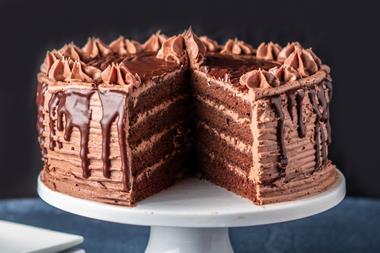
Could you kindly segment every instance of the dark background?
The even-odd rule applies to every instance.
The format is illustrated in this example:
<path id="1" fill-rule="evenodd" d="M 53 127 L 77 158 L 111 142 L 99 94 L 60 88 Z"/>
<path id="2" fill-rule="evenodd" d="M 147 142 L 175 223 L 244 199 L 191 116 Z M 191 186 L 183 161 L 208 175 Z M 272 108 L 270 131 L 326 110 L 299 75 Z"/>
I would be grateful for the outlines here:
<path id="1" fill-rule="evenodd" d="M 330 148 L 329 156 L 346 175 L 349 195 L 380 197 L 380 143 L 380 81 L 379 55 L 380 35 L 379 8 L 370 2 L 358 1 L 351 3 L 347 1 L 236 1 L 197 1 L 193 0 L 181 1 L 115 1 L 105 0 L 101 2 L 91 1 L 44 1 L 0 0 L 0 179 L 0 198 L 35 196 L 36 179 L 41 166 L 39 148 L 36 140 L 34 99 L 36 87 L 36 75 L 43 60 L 46 50 L 61 47 L 66 42 L 73 41 L 82 47 L 90 35 L 101 36 L 107 43 L 121 34 L 127 37 L 143 41 L 153 32 L 160 29 L 168 35 L 181 32 L 191 24 L 198 34 L 207 34 L 223 43 L 228 37 L 237 37 L 251 43 L 256 47 L 262 41 L 272 40 L 284 45 L 289 41 L 298 40 L 306 47 L 313 47 L 314 51 L 332 68 L 334 95 L 331 112 L 333 142 Z"/>

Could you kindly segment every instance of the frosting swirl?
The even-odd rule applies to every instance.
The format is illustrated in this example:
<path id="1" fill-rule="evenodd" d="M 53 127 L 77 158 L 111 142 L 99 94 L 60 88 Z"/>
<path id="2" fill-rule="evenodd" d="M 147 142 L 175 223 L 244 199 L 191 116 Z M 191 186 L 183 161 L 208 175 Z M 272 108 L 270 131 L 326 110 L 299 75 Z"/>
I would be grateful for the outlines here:
<path id="1" fill-rule="evenodd" d="M 184 48 L 184 40 L 183 36 L 179 35 L 177 36 L 173 36 L 167 39 L 162 45 L 156 56 L 157 58 L 162 59 L 169 62 L 176 62 L 177 64 L 181 63 L 182 58 L 185 53 Z"/>
<path id="2" fill-rule="evenodd" d="M 299 77 L 299 73 L 292 67 L 284 65 L 280 66 L 282 67 L 276 67 L 269 69 L 269 72 L 275 76 L 279 81 L 283 82 L 294 81 L 298 79 Z"/>
<path id="3" fill-rule="evenodd" d="M 93 81 L 91 77 L 90 77 L 82 70 L 82 66 L 80 61 L 75 61 L 73 64 L 71 71 L 71 73 L 68 78 L 65 79 L 65 81 L 78 81 L 87 82 L 91 82 Z"/>
<path id="4" fill-rule="evenodd" d="M 86 58 L 93 59 L 99 56 L 105 56 L 111 53 L 111 50 L 98 38 L 90 37 L 85 45 L 82 49 L 83 54 Z"/>
<path id="5" fill-rule="evenodd" d="M 77 60 L 81 60 L 81 55 L 82 53 L 80 48 L 76 46 L 72 41 L 71 43 L 67 44 L 64 45 L 59 51 L 59 52 L 63 57 L 67 57 L 75 61 Z"/>
<path id="6" fill-rule="evenodd" d="M 206 47 L 207 51 L 214 52 L 218 51 L 220 47 L 220 46 L 216 41 L 211 39 L 206 36 L 202 36 L 198 38 L 203 42 L 203 43 Z"/>
<path id="7" fill-rule="evenodd" d="M 132 74 L 124 64 L 117 64 L 113 63 L 105 69 L 101 74 L 101 79 L 102 79 L 104 83 L 108 84 L 129 85 L 133 84 L 137 85 L 141 83 L 141 81 L 140 77 L 136 74 Z"/>
<path id="8" fill-rule="evenodd" d="M 48 77 L 53 80 L 60 81 L 64 81 L 70 77 L 71 73 L 70 65 L 69 63 L 69 59 L 65 58 L 61 58 L 63 59 L 59 59 L 55 60 L 48 73 Z"/>
<path id="9" fill-rule="evenodd" d="M 46 54 L 43 64 L 40 67 L 40 71 L 47 74 L 51 67 L 57 59 L 57 58 L 54 53 L 53 53 L 49 51 Z"/>
<path id="10" fill-rule="evenodd" d="M 280 83 L 276 76 L 269 72 L 265 70 L 261 69 L 256 69 L 246 73 L 240 77 L 240 83 L 248 87 L 249 88 L 269 88 L 279 86 Z"/>
<path id="11" fill-rule="evenodd" d="M 202 41 L 198 38 L 198 36 L 193 33 L 191 28 L 189 28 L 184 35 L 184 39 L 186 46 L 187 52 L 190 58 L 192 64 L 198 66 L 200 65 L 205 61 L 206 47 Z"/>
<path id="12" fill-rule="evenodd" d="M 270 60 L 277 60 L 277 57 L 281 49 L 280 45 L 277 44 L 272 42 L 266 43 L 262 42 L 257 49 L 256 53 L 256 57 L 259 59 Z"/>
<path id="13" fill-rule="evenodd" d="M 149 37 L 147 41 L 146 40 L 142 46 L 143 49 L 148 52 L 157 52 L 161 47 L 163 43 L 167 38 L 167 36 L 163 34 L 162 35 L 160 31 L 157 31 L 157 32 Z"/>
<path id="14" fill-rule="evenodd" d="M 279 53 L 277 59 L 278 61 L 283 63 L 288 56 L 295 51 L 296 48 L 302 48 L 301 44 L 298 42 L 291 42 L 293 43 L 288 43 L 287 46 L 282 49 Z"/>
<path id="15" fill-rule="evenodd" d="M 319 68 L 318 65 L 314 59 L 313 55 L 308 51 L 304 49 L 297 47 L 295 47 L 295 49 L 285 60 L 283 64 L 286 66 L 288 66 L 292 67 L 297 70 L 301 77 L 305 77 L 313 74 L 318 71 Z"/>
<path id="16" fill-rule="evenodd" d="M 222 54 L 227 54 L 246 55 L 250 55 L 254 53 L 255 51 L 252 46 L 247 43 L 246 43 L 235 38 L 234 40 L 230 39 L 226 42 L 222 50 L 221 51 Z"/>
<path id="17" fill-rule="evenodd" d="M 135 54 L 141 51 L 142 50 L 142 46 L 136 41 L 126 39 L 122 36 L 120 36 L 120 37 L 109 44 L 109 48 L 114 52 L 120 55 Z"/>

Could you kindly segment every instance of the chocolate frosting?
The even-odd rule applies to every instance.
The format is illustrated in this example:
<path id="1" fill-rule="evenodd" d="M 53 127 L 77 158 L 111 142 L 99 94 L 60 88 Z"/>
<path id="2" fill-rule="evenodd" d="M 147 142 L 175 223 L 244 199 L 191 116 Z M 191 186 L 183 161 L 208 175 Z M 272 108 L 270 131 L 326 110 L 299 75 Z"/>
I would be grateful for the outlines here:
<path id="1" fill-rule="evenodd" d="M 120 55 L 135 54 L 141 51 L 142 51 L 143 48 L 140 43 L 137 42 L 137 41 L 125 39 L 123 36 L 120 36 L 120 37 L 109 44 L 109 48 L 114 52 Z"/>
<path id="2" fill-rule="evenodd" d="M 242 75 L 240 79 L 240 83 L 248 87 L 249 88 L 269 88 L 279 86 L 280 83 L 276 76 L 271 73 L 271 72 L 264 70 L 260 68 L 261 69 L 256 69 L 246 73 L 246 74 Z"/>
<path id="3" fill-rule="evenodd" d="M 69 59 L 67 58 L 61 58 L 63 59 L 59 59 L 55 60 L 55 61 L 49 70 L 48 75 L 49 78 L 53 80 L 60 81 L 64 81 L 70 77 L 71 73 L 70 65 L 69 63 Z"/>
<path id="4" fill-rule="evenodd" d="M 81 60 L 81 49 L 74 44 L 75 43 L 71 43 L 69 44 L 65 44 L 59 51 L 59 52 L 63 57 L 67 57 L 73 60 Z"/>
<path id="5" fill-rule="evenodd" d="M 91 77 L 86 74 L 82 69 L 82 66 L 80 61 L 75 61 L 71 70 L 71 74 L 70 75 L 66 80 L 67 81 L 76 81 L 87 82 L 91 82 L 93 81 Z"/>
<path id="6" fill-rule="evenodd" d="M 222 54 L 227 54 L 246 55 L 252 55 L 255 51 L 252 46 L 242 41 L 236 39 L 236 38 L 234 39 L 229 39 L 225 44 L 222 50 L 221 51 Z"/>
<path id="7" fill-rule="evenodd" d="M 177 35 L 179 36 L 173 36 L 169 38 L 162 44 L 161 48 L 158 52 L 156 57 L 160 59 L 164 59 L 166 61 L 171 62 L 175 62 L 178 64 L 182 62 L 182 59 L 185 54 L 184 45 L 184 39 L 182 35 Z"/>
<path id="8" fill-rule="evenodd" d="M 306 77 L 315 73 L 318 71 L 319 67 L 310 51 L 308 51 L 299 47 L 295 47 L 293 52 L 285 59 L 284 64 L 284 65 L 292 67 L 296 69 L 300 75 L 302 77 Z"/>
<path id="9" fill-rule="evenodd" d="M 214 40 L 213 40 L 206 36 L 202 36 L 198 38 L 203 42 L 203 43 L 206 47 L 207 51 L 211 52 L 215 52 L 219 50 L 220 49 L 220 45 Z"/>
<path id="10" fill-rule="evenodd" d="M 157 32 L 149 37 L 147 41 L 146 40 L 142 46 L 143 49 L 148 52 L 157 52 L 161 47 L 165 40 L 169 39 L 168 38 L 167 36 L 163 34 L 159 31 L 157 31 Z"/>
<path id="11" fill-rule="evenodd" d="M 49 51 L 46 54 L 44 61 L 40 68 L 40 71 L 47 74 L 51 67 L 57 59 L 57 58 L 54 53 L 53 53 Z"/>
<path id="12" fill-rule="evenodd" d="M 257 49 L 256 53 L 256 57 L 259 59 L 270 60 L 277 60 L 277 57 L 281 50 L 281 49 L 280 45 L 277 44 L 272 42 L 266 43 L 262 42 Z"/>
<path id="13" fill-rule="evenodd" d="M 299 42 L 291 42 L 293 43 L 288 43 L 287 46 L 282 49 L 278 55 L 278 61 L 283 63 L 294 51 L 301 51 L 303 50 L 307 52 L 307 53 L 313 60 L 318 66 L 322 65 L 322 62 L 319 57 L 317 57 L 311 48 L 307 49 L 304 49 Z"/>
<path id="14" fill-rule="evenodd" d="M 290 42 L 292 43 L 288 43 L 286 47 L 282 48 L 282 49 L 279 53 L 277 59 L 278 61 L 283 63 L 289 55 L 295 51 L 295 48 L 302 48 L 301 44 L 298 42 Z"/>
<path id="15" fill-rule="evenodd" d="M 128 85 L 133 84 L 139 84 L 141 81 L 138 75 L 136 74 L 132 74 L 124 64 L 114 64 L 114 63 L 109 66 L 101 73 L 101 77 L 103 81 L 107 84 L 108 84 Z"/>
<path id="16" fill-rule="evenodd" d="M 82 49 L 82 51 L 85 57 L 89 59 L 93 59 L 99 56 L 105 56 L 111 53 L 112 52 L 108 47 L 108 46 L 103 43 L 99 38 L 90 37 L 85 45 Z"/>
<path id="17" fill-rule="evenodd" d="M 202 64 L 205 60 L 205 56 L 207 48 L 206 47 L 202 41 L 198 38 L 198 36 L 193 33 L 191 28 L 190 28 L 185 32 L 184 37 L 187 52 L 190 58 L 190 63 L 191 61 L 192 65 L 198 66 Z"/>
<path id="18" fill-rule="evenodd" d="M 280 67 L 275 67 L 270 69 L 269 72 L 276 76 L 279 81 L 280 79 L 280 82 L 284 82 L 293 81 L 297 80 L 299 77 L 299 73 L 294 68 L 290 66 L 283 65 Z"/>

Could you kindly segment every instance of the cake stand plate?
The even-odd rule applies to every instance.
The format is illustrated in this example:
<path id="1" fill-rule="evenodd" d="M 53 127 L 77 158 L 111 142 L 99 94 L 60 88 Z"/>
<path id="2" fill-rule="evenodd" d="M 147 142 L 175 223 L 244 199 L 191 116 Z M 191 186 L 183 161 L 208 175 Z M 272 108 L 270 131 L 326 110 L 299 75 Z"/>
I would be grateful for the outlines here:
<path id="1" fill-rule="evenodd" d="M 105 204 L 73 197 L 50 190 L 38 179 L 38 194 L 45 201 L 51 205 L 68 212 L 83 216 L 111 222 L 146 226 L 150 226 L 150 237 L 145 253 L 233 253 L 228 234 L 228 227 L 250 226 L 275 223 L 299 219 L 325 211 L 333 207 L 343 200 L 345 193 L 345 180 L 343 174 L 338 170 L 339 180 L 325 192 L 292 201 L 259 206 L 224 189 L 206 181 L 193 178 L 185 180 L 168 189 L 142 201 L 134 208 Z"/>

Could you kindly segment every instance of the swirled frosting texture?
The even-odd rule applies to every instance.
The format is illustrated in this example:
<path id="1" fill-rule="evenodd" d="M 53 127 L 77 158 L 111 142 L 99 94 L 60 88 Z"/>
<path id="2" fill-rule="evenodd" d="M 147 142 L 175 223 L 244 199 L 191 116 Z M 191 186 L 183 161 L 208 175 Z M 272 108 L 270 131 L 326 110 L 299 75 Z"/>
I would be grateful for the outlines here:
<path id="1" fill-rule="evenodd" d="M 259 59 L 270 60 L 277 60 L 277 57 L 281 50 L 281 49 L 280 45 L 277 44 L 272 42 L 266 43 L 262 42 L 257 49 L 256 53 L 256 57 Z"/>
<path id="2" fill-rule="evenodd" d="M 115 64 L 113 63 L 104 70 L 101 74 L 102 81 L 107 84 L 127 85 L 140 83 L 140 79 L 138 75 L 136 74 L 132 74 L 124 64 Z"/>
<path id="3" fill-rule="evenodd" d="M 184 39 L 182 35 L 177 35 L 179 36 L 173 36 L 167 39 L 162 45 L 160 49 L 157 54 L 157 58 L 162 59 L 169 62 L 175 62 L 178 64 L 182 62 L 183 57 L 185 54 L 184 43 Z"/>
<path id="4" fill-rule="evenodd" d="M 99 56 L 104 56 L 102 57 L 109 55 L 111 52 L 107 45 L 106 45 L 98 38 L 90 37 L 85 45 L 82 49 L 82 51 L 86 58 L 91 59 L 93 59 Z"/>
<path id="5" fill-rule="evenodd" d="M 157 32 L 149 37 L 147 41 L 146 40 L 142 46 L 143 49 L 148 52 L 157 52 L 161 47 L 165 40 L 169 39 L 168 38 L 167 36 L 163 34 L 159 31 L 157 31 Z"/>
<path id="6" fill-rule="evenodd" d="M 147 62 L 149 57 L 155 57 L 159 68 L 162 63 L 161 59 L 166 61 L 166 65 L 184 64 L 188 60 L 192 68 L 199 69 L 208 69 L 215 59 L 223 65 L 224 77 L 224 82 L 237 82 L 242 81 L 246 86 L 263 88 L 276 86 L 278 82 L 282 85 L 288 82 L 300 79 L 314 74 L 320 70 L 328 72 L 328 67 L 321 62 L 311 49 L 305 49 L 297 42 L 288 43 L 284 48 L 274 42 L 261 43 L 257 49 L 242 41 L 236 39 L 230 39 L 222 46 L 206 36 L 199 37 L 189 28 L 185 33 L 169 38 L 158 31 L 152 35 L 142 44 L 136 41 L 127 39 L 121 36 L 108 44 L 95 37 L 90 37 L 83 47 L 79 47 L 72 43 L 66 44 L 60 49 L 47 52 L 43 63 L 40 68 L 41 72 L 53 81 L 74 82 L 88 82 L 98 84 L 110 82 L 116 84 L 126 84 L 130 82 L 138 82 L 139 78 L 125 70 L 126 66 L 142 77 L 147 73 L 159 73 L 153 69 L 155 65 Z M 240 68 L 230 81 L 231 74 L 228 69 L 234 70 L 233 64 L 242 64 Z M 263 67 L 266 60 L 276 67 L 271 69 Z M 252 72 L 252 69 L 263 68 L 259 71 Z M 144 60 L 134 61 L 140 58 Z M 275 76 L 274 80 L 270 75 Z"/>
<path id="7" fill-rule="evenodd" d="M 288 67 L 292 67 L 297 70 L 301 77 L 306 77 L 315 73 L 318 71 L 319 67 L 310 51 L 297 47 L 295 47 L 295 49 L 285 60 L 283 64 Z"/>
<path id="8" fill-rule="evenodd" d="M 264 89 L 265 88 L 269 88 L 279 86 L 280 83 L 277 77 L 270 72 L 265 70 L 260 69 L 256 69 L 246 73 L 240 77 L 240 83 L 248 87 L 249 88 L 260 88 Z"/>
<path id="9" fill-rule="evenodd" d="M 279 81 L 283 83 L 285 82 L 294 81 L 298 79 L 299 77 L 299 73 L 292 67 L 284 65 L 280 66 L 282 67 L 275 67 L 270 69 L 269 72 L 275 76 Z"/>
<path id="10" fill-rule="evenodd" d="M 115 53 L 122 55 L 135 54 L 142 51 L 143 48 L 142 48 L 141 44 L 136 41 L 132 40 L 125 39 L 123 36 L 120 36 L 120 37 L 109 44 L 109 48 Z"/>
<path id="11" fill-rule="evenodd" d="M 203 42 L 199 39 L 197 35 L 194 34 L 191 29 L 188 29 L 184 35 L 185 45 L 186 43 L 186 49 L 191 61 L 192 65 L 198 66 L 204 62 L 205 60 L 205 56 L 207 48 L 206 47 Z"/>
<path id="12" fill-rule="evenodd" d="M 245 42 L 236 39 L 236 38 L 234 39 L 229 39 L 225 44 L 222 50 L 221 51 L 222 54 L 226 54 L 245 55 L 252 55 L 255 51 L 252 46 Z"/>
<path id="13" fill-rule="evenodd" d="M 220 49 L 220 45 L 216 42 L 218 41 L 213 40 L 206 36 L 202 36 L 198 38 L 203 42 L 203 43 L 205 46 L 207 50 L 207 51 L 212 52 L 216 52 Z"/>

